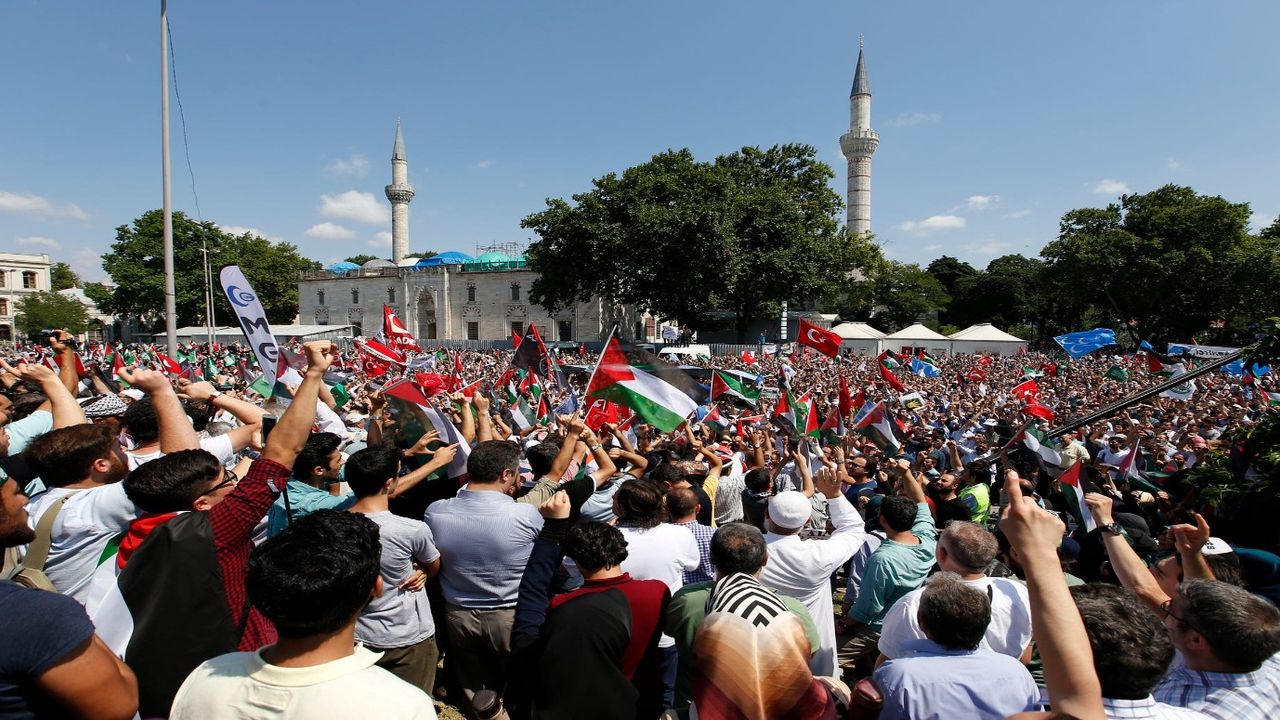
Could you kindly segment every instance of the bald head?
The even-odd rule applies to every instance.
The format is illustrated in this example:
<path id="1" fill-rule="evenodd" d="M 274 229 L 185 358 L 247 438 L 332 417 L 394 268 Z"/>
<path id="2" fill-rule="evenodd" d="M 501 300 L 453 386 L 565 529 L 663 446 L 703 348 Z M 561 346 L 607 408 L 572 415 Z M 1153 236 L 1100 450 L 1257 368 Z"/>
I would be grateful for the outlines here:
<path id="1" fill-rule="evenodd" d="M 998 544 L 993 534 L 981 526 L 971 522 L 953 521 L 940 533 L 938 549 L 946 553 L 944 569 L 963 574 L 983 573 L 998 554 Z"/>
<path id="2" fill-rule="evenodd" d="M 687 486 L 671 489 L 666 495 L 666 507 L 673 522 L 685 522 L 695 518 L 699 506 L 699 500 L 695 492 Z"/>

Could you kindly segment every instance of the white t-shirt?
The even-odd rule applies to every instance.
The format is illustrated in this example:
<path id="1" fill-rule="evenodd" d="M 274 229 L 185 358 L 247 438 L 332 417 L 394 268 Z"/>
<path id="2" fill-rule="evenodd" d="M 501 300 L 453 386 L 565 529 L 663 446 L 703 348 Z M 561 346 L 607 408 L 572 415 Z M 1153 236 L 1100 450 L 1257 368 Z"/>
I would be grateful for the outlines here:
<path id="1" fill-rule="evenodd" d="M 635 579 L 657 579 L 663 581 L 674 595 L 683 586 L 683 573 L 697 569 L 701 560 L 697 544 L 691 531 L 684 527 L 664 523 L 649 529 L 618 526 L 627 542 L 628 556 L 621 564 L 621 569 Z M 672 647 L 675 639 L 663 633 L 659 643 L 660 647 Z"/>
<path id="2" fill-rule="evenodd" d="M 226 435 L 199 438 L 199 447 L 214 455 L 222 465 L 227 465 L 232 461 L 235 455 L 230 437 Z M 131 451 L 126 452 L 128 460 L 128 468 L 131 472 L 146 462 L 162 457 L 165 453 L 158 449 L 144 454 Z"/>
<path id="3" fill-rule="evenodd" d="M 1032 639 L 1032 626 L 1028 592 L 1024 584 L 1004 578 L 984 577 L 974 580 L 963 580 L 965 584 L 986 595 L 991 587 L 991 620 L 979 647 L 1016 658 L 1020 657 Z M 920 598 L 925 588 L 921 587 L 900 598 L 890 609 L 885 617 L 878 646 L 881 653 L 891 659 L 901 657 L 905 654 L 903 647 L 908 641 L 926 638 L 917 621 Z"/>
<path id="4" fill-rule="evenodd" d="M 128 498 L 120 482 L 78 491 L 60 488 L 52 488 L 33 497 L 28 504 L 29 522 L 33 530 L 54 501 L 70 493 L 75 493 L 62 507 L 52 528 L 52 541 L 44 571 L 59 592 L 74 598 L 82 604 L 86 602 L 89 584 L 108 541 L 125 530 L 130 522 L 138 516 L 139 510 Z"/>
<path id="5" fill-rule="evenodd" d="M 375 665 L 381 655 L 357 645 L 352 655 L 312 667 L 285 668 L 268 664 L 261 656 L 262 651 L 229 653 L 203 663 L 190 674 L 176 694 L 170 715 L 171 720 L 240 720 L 244 718 L 377 718 L 381 720 L 435 720 L 437 716 L 431 699 L 422 691 Z"/>

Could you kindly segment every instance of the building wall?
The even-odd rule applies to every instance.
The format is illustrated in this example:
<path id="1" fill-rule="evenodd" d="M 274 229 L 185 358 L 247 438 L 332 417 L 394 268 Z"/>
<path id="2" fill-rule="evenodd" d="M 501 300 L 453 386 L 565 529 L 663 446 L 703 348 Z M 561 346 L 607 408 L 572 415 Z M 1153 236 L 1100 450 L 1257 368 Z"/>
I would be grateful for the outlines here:
<path id="1" fill-rule="evenodd" d="M 299 323 L 359 325 L 357 333 L 369 338 L 381 329 L 383 303 L 389 305 L 404 324 L 419 340 L 474 340 L 489 341 L 510 339 L 513 330 L 523 331 L 532 322 L 546 341 L 588 342 L 604 340 L 614 323 L 621 325 L 623 337 L 632 338 L 637 318 L 635 311 L 624 308 L 611 312 L 598 298 L 555 313 L 529 302 L 528 295 L 537 274 L 529 270 L 464 271 L 456 266 L 418 270 L 399 268 L 367 269 L 343 276 L 322 272 L 304 274 L 299 281 Z M 567 323 L 564 336 L 561 332 L 561 323 Z"/>
<path id="2" fill-rule="evenodd" d="M 34 254 L 7 252 L 0 252 L 0 342 L 10 342 L 19 335 L 15 323 L 16 308 L 23 298 L 36 292 L 52 290 L 50 274 L 51 263 L 47 254 Z"/>

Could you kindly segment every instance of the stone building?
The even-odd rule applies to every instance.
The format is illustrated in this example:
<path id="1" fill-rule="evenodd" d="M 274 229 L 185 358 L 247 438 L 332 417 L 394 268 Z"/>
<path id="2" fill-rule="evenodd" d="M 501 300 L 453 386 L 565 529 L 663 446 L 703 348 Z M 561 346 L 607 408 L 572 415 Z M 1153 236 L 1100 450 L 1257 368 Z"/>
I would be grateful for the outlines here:
<path id="1" fill-rule="evenodd" d="M 352 263 L 337 263 L 321 271 L 303 273 L 299 280 L 299 323 L 352 326 L 352 336 L 371 336 L 381 329 L 383 304 L 390 306 L 404 324 L 421 341 L 506 341 L 534 323 L 545 341 L 591 342 L 604 340 L 616 323 L 624 339 L 651 338 L 656 329 L 632 310 L 594 299 L 554 313 L 529 301 L 529 293 L 537 274 L 529 270 L 516 248 L 494 249 L 475 257 L 453 250 L 425 259 L 409 257 L 408 206 L 415 192 L 408 182 L 407 157 L 402 133 L 398 122 L 392 158 L 392 183 L 386 187 L 386 197 L 392 205 L 392 260 L 370 260 L 360 267 Z"/>
<path id="2" fill-rule="evenodd" d="M 37 292 L 51 290 L 51 263 L 48 255 L 10 252 L 0 252 L 0 342 L 12 342 L 21 334 L 16 330 L 15 319 L 18 304 L 26 297 Z"/>

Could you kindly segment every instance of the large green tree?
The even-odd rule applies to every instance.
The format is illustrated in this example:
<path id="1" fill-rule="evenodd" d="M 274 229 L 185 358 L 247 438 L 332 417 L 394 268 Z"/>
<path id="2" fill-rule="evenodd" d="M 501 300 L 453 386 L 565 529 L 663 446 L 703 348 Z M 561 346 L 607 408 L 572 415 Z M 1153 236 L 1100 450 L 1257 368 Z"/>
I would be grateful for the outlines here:
<path id="1" fill-rule="evenodd" d="M 226 233 L 211 221 L 197 222 L 178 212 L 173 212 L 173 233 L 176 305 L 178 325 L 203 325 L 205 317 L 205 280 L 202 247 L 207 246 L 214 287 L 215 324 L 235 324 L 234 316 L 218 283 L 218 272 L 224 265 L 239 265 L 261 301 L 271 323 L 289 323 L 298 312 L 297 277 L 299 272 L 320 269 L 319 263 L 300 256 L 296 247 L 287 243 L 275 243 L 248 233 L 236 236 Z M 152 209 L 128 225 L 120 226 L 109 254 L 103 257 L 103 266 L 116 286 L 102 310 L 116 314 L 155 320 L 164 315 L 164 296 L 162 211 Z"/>
<path id="2" fill-rule="evenodd" d="M 360 254 L 345 258 L 345 262 L 353 263 L 358 265 L 362 265 L 366 262 L 377 259 L 377 256 L 366 254 Z"/>
<path id="3" fill-rule="evenodd" d="M 1218 196 L 1199 195 L 1190 187 L 1167 185 L 1149 193 L 1125 195 L 1105 208 L 1085 208 L 1067 212 L 1061 220 L 1059 238 L 1046 245 L 1041 254 L 1048 261 L 1045 291 L 1056 294 L 1058 307 L 1046 309 L 1061 320 L 1072 313 L 1120 326 L 1129 323 L 1139 335 L 1162 341 L 1184 341 L 1207 329 L 1213 320 L 1223 319 L 1242 332 L 1253 323 L 1280 310 L 1280 296 L 1273 291 L 1280 279 L 1280 239 L 1249 235 L 1247 224 L 1251 213 L 1248 203 L 1232 203 Z"/>
<path id="4" fill-rule="evenodd" d="M 970 264 L 948 255 L 944 255 L 929 263 L 926 269 L 934 278 L 938 280 L 944 291 L 954 301 L 939 313 L 939 322 L 949 324 L 960 324 L 964 322 L 955 316 L 953 309 L 958 293 L 958 288 L 961 281 L 973 277 L 980 272 Z"/>
<path id="5" fill-rule="evenodd" d="M 873 324 L 889 332 L 904 328 L 917 321 L 922 315 L 940 310 L 946 306 L 950 299 L 939 281 L 931 273 L 915 264 L 889 261 L 881 272 L 871 280 L 875 305 L 871 316 Z"/>
<path id="6" fill-rule="evenodd" d="M 79 277 L 66 262 L 56 262 L 51 267 L 50 272 L 52 289 L 55 291 L 77 287 L 79 286 L 81 282 Z"/>
<path id="7" fill-rule="evenodd" d="M 985 270 L 960 278 L 951 292 L 952 298 L 946 312 L 948 320 L 962 328 L 978 322 L 989 322 L 1001 328 L 1019 324 L 1033 325 L 1037 321 L 1042 297 L 1040 291 L 1041 277 L 1044 271 L 1044 261 L 1015 254 L 994 258 Z"/>
<path id="8" fill-rule="evenodd" d="M 35 334 L 44 329 L 62 328 L 73 334 L 83 333 L 87 328 L 89 323 L 88 314 L 84 306 L 78 301 L 53 291 L 40 291 L 26 296 L 16 304 L 16 314 L 15 323 L 20 332 L 27 335 Z"/>
<path id="9" fill-rule="evenodd" d="M 876 252 L 869 238 L 845 235 L 838 221 L 843 201 L 828 185 L 835 173 L 816 158 L 816 150 L 806 145 L 782 145 L 763 150 L 751 146 L 708 162 L 698 161 L 689 150 L 667 151 L 636 167 L 594 179 L 592 190 L 572 196 L 572 202 L 549 198 L 546 209 L 525 218 L 521 224 L 539 235 L 526 254 L 530 268 L 538 272 L 530 300 L 554 310 L 599 295 L 614 303 L 634 304 L 659 316 L 695 326 L 713 326 L 720 310 L 731 313 L 740 338 L 751 320 L 774 316 L 782 300 L 833 299 L 844 292 L 848 277 L 863 260 Z"/>

